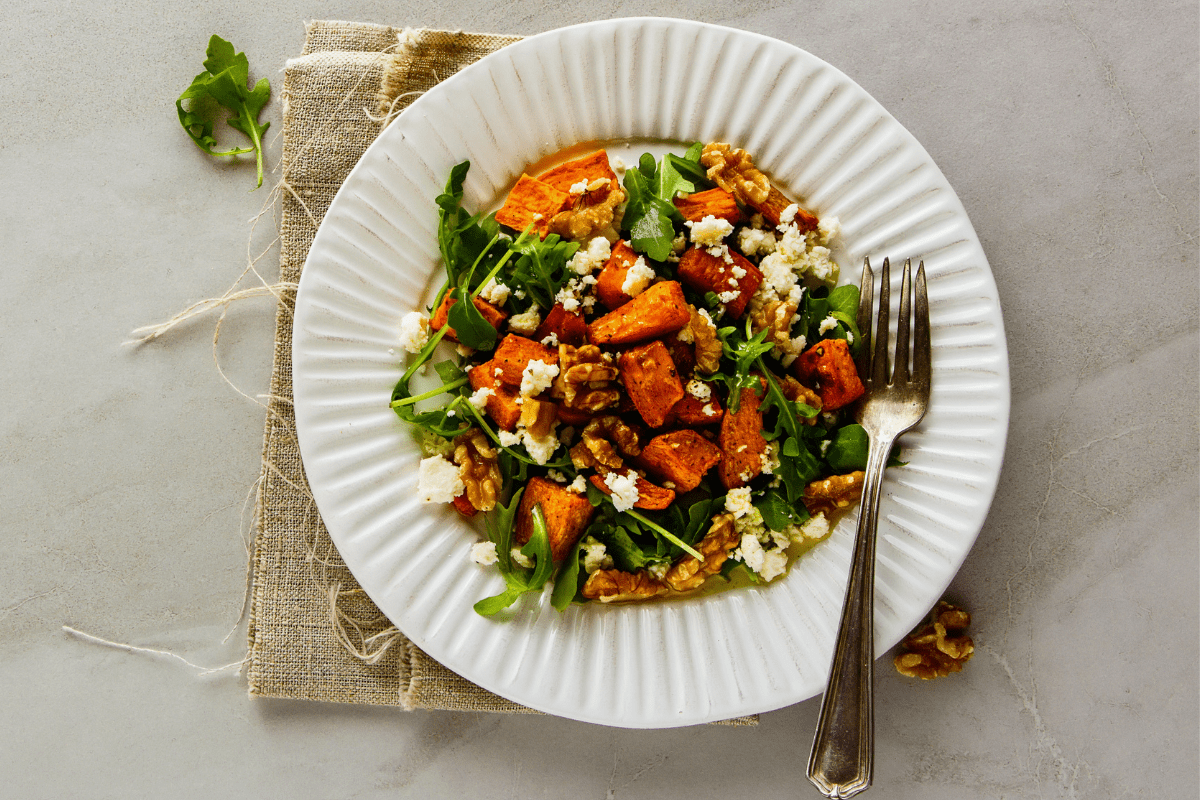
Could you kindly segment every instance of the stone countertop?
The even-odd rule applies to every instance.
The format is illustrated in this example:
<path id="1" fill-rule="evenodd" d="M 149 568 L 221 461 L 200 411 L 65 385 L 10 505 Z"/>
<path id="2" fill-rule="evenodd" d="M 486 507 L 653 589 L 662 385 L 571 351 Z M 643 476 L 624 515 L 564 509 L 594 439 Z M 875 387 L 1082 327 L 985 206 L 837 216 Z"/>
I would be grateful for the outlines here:
<path id="1" fill-rule="evenodd" d="M 759 727 L 626 731 L 543 717 L 503 717 L 248 699 L 243 676 L 193 669 L 237 662 L 244 654 L 243 598 L 250 497 L 258 470 L 264 410 L 253 401 L 268 389 L 274 309 L 267 299 L 232 306 L 214 348 L 215 315 L 197 320 L 149 347 L 123 347 L 130 330 L 224 291 L 273 238 L 267 190 L 249 194 L 254 168 L 207 158 L 180 131 L 171 105 L 198 70 L 208 36 L 216 31 L 250 55 L 253 74 L 281 87 L 283 63 L 301 49 L 305 20 L 320 18 L 524 34 L 604 16 L 675 15 L 743 28 L 789 41 L 836 65 L 875 96 L 929 151 L 963 201 L 995 272 L 1007 328 L 1014 400 L 1006 461 L 988 523 L 948 594 L 972 610 L 977 653 L 962 674 L 928 683 L 903 679 L 879 662 L 875 798 L 923 799 L 1192 797 L 1198 774 L 1198 158 L 1198 8 L 1195 2 L 961 4 L 956 2 L 730 3 L 667 2 L 520 4 L 259 3 L 110 2 L 82 4 L 49 0 L 3 11 L 0 234 L 4 281 L 0 349 L 8 377 L 0 388 L 0 709 L 0 797 L 527 797 L 636 798 L 817 797 L 803 777 L 818 701 L 765 714 Z M 68 636 L 63 626 L 166 654 L 121 651 Z M 269 105 L 268 168 L 279 161 L 279 91 Z M 277 256 L 270 251 L 258 264 L 269 276 Z"/>

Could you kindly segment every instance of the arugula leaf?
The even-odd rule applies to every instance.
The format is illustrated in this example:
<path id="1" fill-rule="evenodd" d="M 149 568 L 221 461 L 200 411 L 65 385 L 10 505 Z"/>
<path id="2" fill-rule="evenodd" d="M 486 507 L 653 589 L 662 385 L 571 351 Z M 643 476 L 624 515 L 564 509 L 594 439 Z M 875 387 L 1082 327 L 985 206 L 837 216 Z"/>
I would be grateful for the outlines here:
<path id="1" fill-rule="evenodd" d="M 693 188 L 685 191 L 696 191 L 713 188 L 717 185 L 707 177 L 707 170 L 699 163 L 703 147 L 702 143 L 696 142 L 690 147 L 683 157 L 668 153 L 664 158 L 664 164 L 669 163 L 674 170 L 683 178 L 692 183 Z"/>
<path id="2" fill-rule="evenodd" d="M 671 201 L 677 192 L 694 190 L 694 184 L 683 176 L 675 164 L 665 158 L 661 167 L 650 153 L 644 153 L 637 168 L 626 171 L 622 184 L 628 197 L 622 224 L 623 230 L 628 232 L 632 248 L 656 261 L 664 261 L 670 253 L 675 234 L 675 224 L 683 224 L 683 216 Z"/>
<path id="3" fill-rule="evenodd" d="M 579 589 L 580 566 L 584 536 L 580 536 L 555 578 L 551 596 L 551 605 L 560 612 L 565 610 L 574 599 Z"/>
<path id="4" fill-rule="evenodd" d="M 596 537 L 605 543 L 608 554 L 612 556 L 616 567 L 622 571 L 633 572 L 645 566 L 649 560 L 642 548 L 635 543 L 623 526 L 614 525 L 597 532 Z"/>
<path id="5" fill-rule="evenodd" d="M 262 136 L 271 123 L 259 124 L 257 120 L 270 95 L 270 84 L 266 78 L 260 79 L 252 89 L 248 88 L 249 66 L 245 53 L 236 53 L 233 44 L 214 34 L 210 39 L 203 64 L 206 70 L 198 75 L 176 101 L 177 113 L 181 125 L 198 147 L 213 156 L 233 156 L 254 152 L 256 157 L 257 189 L 263 182 Z M 214 128 L 219 105 L 232 113 L 226 124 L 246 135 L 251 141 L 251 147 L 217 150 Z"/>
<path id="6" fill-rule="evenodd" d="M 471 298 L 464 302 L 461 301 L 461 294 L 456 287 L 452 292 L 460 301 L 453 304 L 447 312 L 447 324 L 454 329 L 460 343 L 478 350 L 490 350 L 495 347 L 497 334 L 496 328 L 483 317 Z"/>
<path id="7" fill-rule="evenodd" d="M 528 592 L 540 592 L 554 571 L 549 540 L 540 504 L 534 507 L 532 514 L 533 531 L 529 540 L 521 550 L 522 554 L 536 561 L 534 569 L 530 571 L 513 567 L 509 554 L 509 546 L 511 542 L 512 520 L 508 520 L 506 525 L 498 525 L 497 544 L 497 554 L 501 559 L 498 564 L 506 584 L 506 589 L 498 595 L 483 599 L 474 604 L 474 610 L 482 616 L 491 616 L 510 606 L 522 595 Z M 518 500 L 515 496 L 509 505 L 514 517 Z"/>
<path id="8" fill-rule="evenodd" d="M 805 506 L 801 503 L 790 503 L 776 491 L 767 489 L 760 501 L 754 503 L 755 508 L 759 510 L 767 527 L 775 531 L 782 531 L 790 524 L 800 525 L 809 518 L 809 514 Z"/>
<path id="9" fill-rule="evenodd" d="M 835 432 L 825 456 L 831 468 L 838 474 L 865 469 L 868 458 L 869 438 L 862 426 L 854 422 L 841 427 Z"/>
<path id="10" fill-rule="evenodd" d="M 511 277 L 506 280 L 511 284 L 524 287 L 530 298 L 543 309 L 549 309 L 555 304 L 555 297 L 572 276 L 565 265 L 580 247 L 577 243 L 562 240 L 557 234 L 550 234 L 544 240 L 534 236 L 515 241 L 510 247 L 510 251 L 519 255 L 513 266 Z"/>

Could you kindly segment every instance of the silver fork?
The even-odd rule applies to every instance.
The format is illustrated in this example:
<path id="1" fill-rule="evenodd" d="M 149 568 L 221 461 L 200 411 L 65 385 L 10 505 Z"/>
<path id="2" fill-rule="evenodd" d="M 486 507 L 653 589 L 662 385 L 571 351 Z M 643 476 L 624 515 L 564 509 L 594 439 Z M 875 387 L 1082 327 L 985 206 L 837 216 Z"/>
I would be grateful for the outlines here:
<path id="1" fill-rule="evenodd" d="M 864 260 L 857 324 L 863 341 L 855 364 L 867 390 L 858 404 L 856 418 L 869 435 L 869 452 L 849 580 L 828 684 L 823 697 L 808 768 L 809 779 L 827 798 L 848 798 L 868 788 L 872 780 L 874 749 L 873 702 L 873 616 L 875 549 L 880 491 L 884 469 L 897 437 L 920 422 L 928 406 L 931 373 L 928 299 L 923 261 L 916 274 L 912 366 L 910 371 L 909 350 L 912 297 L 910 260 L 905 260 L 899 311 L 894 371 L 889 369 L 888 351 L 890 298 L 889 261 L 885 257 L 881 271 L 880 299 L 873 353 L 871 329 L 874 279 L 869 260 Z"/>

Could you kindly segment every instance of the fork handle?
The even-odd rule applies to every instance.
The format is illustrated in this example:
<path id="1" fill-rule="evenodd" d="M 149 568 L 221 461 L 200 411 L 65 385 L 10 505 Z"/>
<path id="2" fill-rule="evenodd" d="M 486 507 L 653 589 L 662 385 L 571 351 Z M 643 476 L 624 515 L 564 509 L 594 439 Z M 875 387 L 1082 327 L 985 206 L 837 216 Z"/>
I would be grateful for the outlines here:
<path id="1" fill-rule="evenodd" d="M 871 436 L 853 555 L 837 640 L 832 660 L 829 681 L 822 701 L 808 769 L 809 780 L 828 798 L 848 798 L 868 788 L 872 779 L 874 748 L 873 703 L 873 672 L 874 656 L 873 627 L 875 548 L 879 500 L 884 468 L 896 437 L 880 438 Z"/>

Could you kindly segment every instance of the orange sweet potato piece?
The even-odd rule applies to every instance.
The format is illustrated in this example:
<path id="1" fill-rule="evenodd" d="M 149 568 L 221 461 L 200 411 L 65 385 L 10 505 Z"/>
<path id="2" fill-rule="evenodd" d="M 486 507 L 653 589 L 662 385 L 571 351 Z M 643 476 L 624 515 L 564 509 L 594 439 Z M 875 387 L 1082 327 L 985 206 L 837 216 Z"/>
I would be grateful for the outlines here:
<path id="1" fill-rule="evenodd" d="M 586 343 L 587 326 L 581 314 L 574 312 L 567 312 L 561 303 L 556 303 L 536 330 L 533 337 L 539 343 L 552 333 L 556 336 L 558 343 L 578 346 Z"/>
<path id="2" fill-rule="evenodd" d="M 691 426 L 716 424 L 722 421 L 724 410 L 719 400 L 715 395 L 709 400 L 700 400 L 689 394 L 685 393 L 684 397 L 676 403 L 672 409 L 669 421 Z"/>
<path id="3" fill-rule="evenodd" d="M 785 209 L 793 203 L 776 188 L 773 184 L 767 198 L 761 203 L 755 203 L 751 200 L 750 205 L 764 217 L 773 227 L 780 223 L 780 216 Z M 803 208 L 799 208 L 793 221 L 802 233 L 816 229 L 818 224 L 818 218 Z"/>
<path id="4" fill-rule="evenodd" d="M 733 319 L 741 316 L 751 298 L 763 281 L 762 273 L 750 262 L 741 255 L 730 250 L 734 264 L 729 264 L 721 257 L 710 254 L 706 249 L 694 246 L 688 249 L 681 258 L 678 272 L 683 281 L 699 293 L 712 292 L 719 294 L 736 289 L 738 296 L 725 304 L 726 311 Z M 733 271 L 735 265 L 746 272 L 741 278 L 735 278 Z"/>
<path id="5" fill-rule="evenodd" d="M 694 430 L 683 429 L 660 435 L 652 439 L 643 450 L 640 456 L 640 463 L 663 480 L 672 482 L 676 492 L 683 493 L 696 488 L 706 473 L 722 459 L 721 450 Z"/>
<path id="6" fill-rule="evenodd" d="M 501 383 L 496 373 L 499 366 L 494 359 L 471 368 L 468 375 L 471 387 L 475 391 L 485 387 L 492 390 L 493 394 L 486 398 L 485 412 L 502 428 L 511 431 L 515 429 L 521 413 L 521 406 L 515 401 L 519 394 L 516 390 Z"/>
<path id="7" fill-rule="evenodd" d="M 740 392 L 740 403 L 737 411 L 728 410 L 722 420 L 718 441 L 722 456 L 719 468 L 719 476 L 726 489 L 739 488 L 762 472 L 760 455 L 766 451 L 767 444 L 762 435 L 762 415 L 760 409 L 761 400 L 752 388 L 742 388 Z"/>
<path id="8" fill-rule="evenodd" d="M 549 348 L 536 341 L 514 334 L 508 334 L 501 341 L 494 352 L 492 360 L 501 371 L 497 379 L 509 386 L 520 387 L 523 373 L 531 360 L 539 360 L 547 364 L 558 364 L 558 348 Z"/>
<path id="9" fill-rule="evenodd" d="M 472 504 L 465 493 L 455 497 L 452 501 L 454 508 L 464 517 L 469 518 L 474 516 L 478 511 Z"/>
<path id="10" fill-rule="evenodd" d="M 585 180 L 591 182 L 598 178 L 605 178 L 616 182 L 616 176 L 610 165 L 606 150 L 602 149 L 577 159 L 562 164 L 538 175 L 536 179 L 564 192 L 569 192 L 571 187 Z"/>
<path id="11" fill-rule="evenodd" d="M 793 367 L 797 378 L 807 386 L 813 387 L 821 399 L 823 410 L 832 411 L 854 402 L 864 393 L 865 389 L 858 374 L 847 341 L 839 339 L 827 339 L 821 341 L 803 353 L 796 361 Z"/>
<path id="12" fill-rule="evenodd" d="M 653 285 L 621 307 L 593 321 L 588 327 L 589 341 L 599 345 L 609 344 L 615 345 L 636 343 L 678 331 L 690 321 L 690 314 L 680 283 L 673 281 L 664 281 Z"/>
<path id="13" fill-rule="evenodd" d="M 473 302 L 486 321 L 498 329 L 503 321 L 509 317 L 507 313 L 488 302 L 478 297 L 474 297 Z M 452 298 L 448 292 L 443 298 L 441 302 L 430 318 L 430 326 L 433 331 L 439 330 L 447 324 L 449 308 L 457 302 L 457 298 Z M 458 341 L 455 331 L 451 327 L 444 337 L 453 341 Z"/>
<path id="14" fill-rule="evenodd" d="M 516 514 L 513 533 L 513 544 L 522 545 L 528 542 L 533 532 L 533 508 L 540 504 L 545 521 L 553 559 L 557 562 L 566 556 L 587 527 L 594 513 L 594 508 L 585 494 L 577 494 L 555 483 L 540 477 L 531 477 L 527 483 Z"/>
<path id="15" fill-rule="evenodd" d="M 503 206 L 496 214 L 496 221 L 519 232 L 524 230 L 532 223 L 536 223 L 535 227 L 541 237 L 545 237 L 550 220 L 554 215 L 572 206 L 571 195 L 565 190 L 561 190 L 536 178 L 523 174 L 508 195 Z"/>
<path id="16" fill-rule="evenodd" d="M 611 250 L 610 257 L 600 274 L 596 286 L 596 292 L 601 302 L 610 310 L 618 308 L 633 299 L 622 290 L 629 268 L 637 261 L 638 254 L 622 239 Z"/>
<path id="17" fill-rule="evenodd" d="M 733 195 L 724 189 L 718 187 L 704 191 L 676 198 L 672 201 L 676 207 L 687 220 L 697 222 L 710 215 L 727 221 L 736 226 L 742 222 L 742 214 Z"/>
<path id="18" fill-rule="evenodd" d="M 635 508 L 650 510 L 662 510 L 668 508 L 675 499 L 676 491 L 657 486 L 638 475 L 636 482 L 639 494 L 638 498 L 634 504 Z M 600 476 L 592 474 L 589 478 L 590 483 L 606 495 L 611 496 L 611 490 Z M 627 470 L 621 473 L 627 475 L 631 472 Z"/>
<path id="19" fill-rule="evenodd" d="M 672 407 L 686 394 L 671 357 L 662 342 L 656 340 L 625 351 L 619 358 L 620 378 L 636 409 L 650 427 L 662 427 Z"/>

